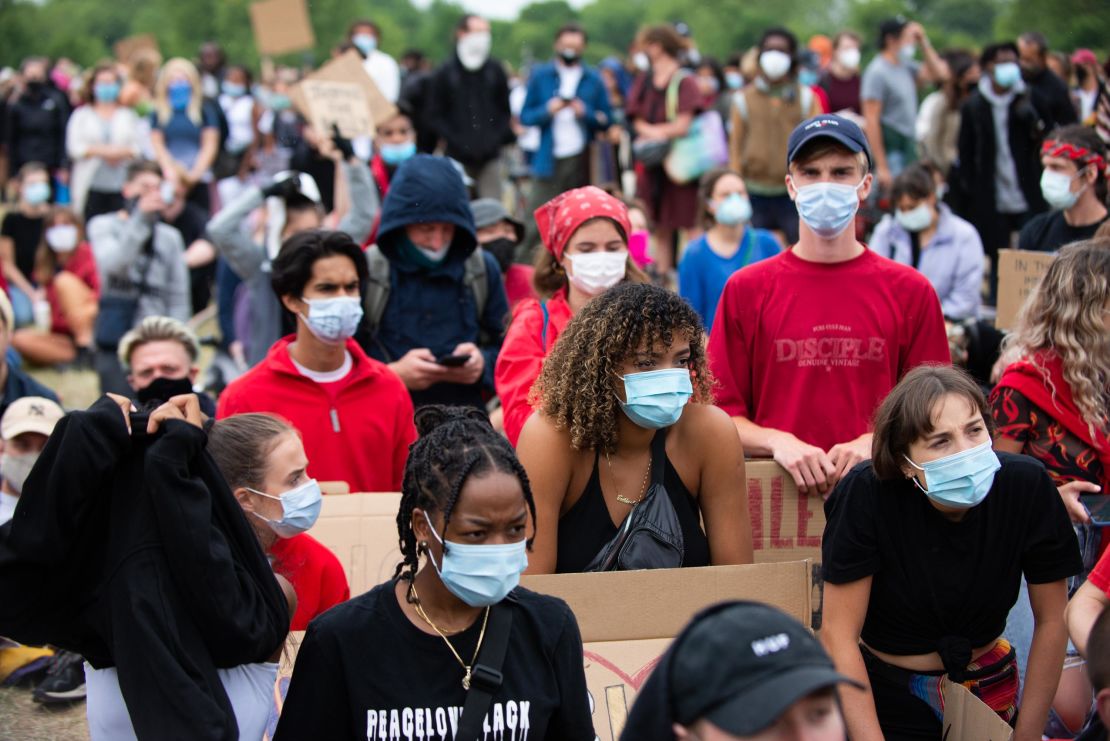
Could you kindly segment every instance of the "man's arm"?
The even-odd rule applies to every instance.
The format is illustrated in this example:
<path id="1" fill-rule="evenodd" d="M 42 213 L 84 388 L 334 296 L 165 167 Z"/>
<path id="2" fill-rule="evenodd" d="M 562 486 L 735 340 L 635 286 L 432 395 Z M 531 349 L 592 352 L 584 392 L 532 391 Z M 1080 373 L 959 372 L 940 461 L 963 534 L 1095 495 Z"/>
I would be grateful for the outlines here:
<path id="1" fill-rule="evenodd" d="M 157 214 L 135 211 L 127 220 L 121 221 L 111 216 L 98 217 L 90 221 L 88 227 L 88 236 L 102 279 L 108 276 L 124 274 L 138 259 L 146 242 L 150 239 L 157 219 Z"/>
<path id="2" fill-rule="evenodd" d="M 265 249 L 263 245 L 254 243 L 242 228 L 242 224 L 249 214 L 263 204 L 263 194 L 257 186 L 250 186 L 245 188 L 217 214 L 209 221 L 206 230 L 209 239 L 228 263 L 231 268 L 240 278 L 247 280 L 259 271 L 265 260 Z"/>
<path id="3" fill-rule="evenodd" d="M 743 416 L 733 416 L 732 419 L 737 429 L 744 450 L 750 457 L 771 457 L 791 475 L 800 492 L 805 493 L 812 491 L 825 495 L 838 478 L 837 467 L 826 453 L 818 447 L 807 444 L 789 432 L 760 426 Z"/>
<path id="4" fill-rule="evenodd" d="M 170 265 L 170 279 L 169 284 L 166 288 L 166 314 L 185 323 L 191 318 L 192 314 L 190 274 L 184 258 L 185 249 L 183 239 L 177 230 L 170 227 L 162 230 L 162 239 L 172 246 L 172 261 Z"/>
<path id="5" fill-rule="evenodd" d="M 350 201 L 350 208 L 339 223 L 336 229 L 349 235 L 355 243 L 361 245 L 367 238 L 380 211 L 380 201 L 377 189 L 368 166 L 356 157 L 342 161 L 341 170 L 347 182 Z"/>
<path id="6" fill-rule="evenodd" d="M 914 22 L 910 24 L 912 34 L 922 51 L 924 65 L 918 73 L 918 84 L 930 83 L 941 84 L 948 81 L 951 76 L 948 64 L 934 49 L 921 23 Z"/>

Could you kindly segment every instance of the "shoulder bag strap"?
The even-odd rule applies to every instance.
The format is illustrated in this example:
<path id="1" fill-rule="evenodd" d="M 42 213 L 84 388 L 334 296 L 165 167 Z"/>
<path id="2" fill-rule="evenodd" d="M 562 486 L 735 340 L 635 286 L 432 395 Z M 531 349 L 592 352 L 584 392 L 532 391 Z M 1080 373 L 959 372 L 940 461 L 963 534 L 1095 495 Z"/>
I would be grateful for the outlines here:
<path id="1" fill-rule="evenodd" d="M 547 352 L 547 339 L 549 320 L 549 311 L 545 301 L 541 301 L 540 304 L 543 315 L 543 322 L 541 332 L 541 346 L 543 351 Z"/>
<path id="2" fill-rule="evenodd" d="M 472 670 L 470 689 L 467 693 L 455 738 L 459 741 L 477 741 L 481 733 L 483 720 L 491 707 L 494 695 L 499 691 L 503 683 L 502 669 L 512 626 L 512 607 L 505 602 L 514 598 L 510 596 L 490 609 L 489 623 L 486 636 L 477 661 Z"/>
<path id="3" fill-rule="evenodd" d="M 662 484 L 664 477 L 666 458 L 666 440 L 669 428 L 660 428 L 653 437 L 651 443 L 651 484 Z"/>

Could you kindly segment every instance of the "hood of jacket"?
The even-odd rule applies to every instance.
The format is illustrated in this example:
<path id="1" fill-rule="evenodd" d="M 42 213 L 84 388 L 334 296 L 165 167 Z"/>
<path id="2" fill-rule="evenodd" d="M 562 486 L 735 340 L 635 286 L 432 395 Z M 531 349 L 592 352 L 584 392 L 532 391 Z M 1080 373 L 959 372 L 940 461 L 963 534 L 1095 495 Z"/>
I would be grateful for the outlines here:
<path id="1" fill-rule="evenodd" d="M 380 227 L 378 233 L 378 244 L 384 255 L 392 261 L 396 259 L 398 238 L 404 235 L 405 227 L 410 224 L 436 222 L 449 223 L 455 225 L 455 233 L 447 260 L 453 262 L 463 260 L 473 252 L 477 245 L 474 223 L 469 204 L 469 198 L 462 177 L 454 164 L 446 158 L 418 153 L 402 164 L 394 175 L 382 207 Z"/>

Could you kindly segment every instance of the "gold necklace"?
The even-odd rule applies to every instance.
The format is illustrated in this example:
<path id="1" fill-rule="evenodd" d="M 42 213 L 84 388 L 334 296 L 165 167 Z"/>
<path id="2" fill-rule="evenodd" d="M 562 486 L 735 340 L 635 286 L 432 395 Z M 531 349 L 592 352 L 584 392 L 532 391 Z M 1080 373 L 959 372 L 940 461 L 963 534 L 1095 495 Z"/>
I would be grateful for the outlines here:
<path id="1" fill-rule="evenodd" d="M 465 663 L 445 633 L 433 623 L 422 608 L 414 582 L 411 586 L 414 599 L 413 605 L 418 615 L 445 641 L 455 658 L 464 669 L 465 673 L 462 682 L 463 690 L 469 690 L 472 676 L 472 668 L 475 663 L 483 642 L 489 616 L 490 606 L 486 608 L 478 641 L 470 666 Z"/>
<path id="2" fill-rule="evenodd" d="M 642 502 L 646 493 L 646 488 L 650 475 L 652 463 L 652 457 L 649 452 L 649 457 L 640 491 L 639 497 L 634 500 L 625 497 L 621 494 L 612 469 L 609 451 L 605 452 L 608 469 L 616 492 L 616 500 L 621 503 L 631 506 L 635 506 Z"/>

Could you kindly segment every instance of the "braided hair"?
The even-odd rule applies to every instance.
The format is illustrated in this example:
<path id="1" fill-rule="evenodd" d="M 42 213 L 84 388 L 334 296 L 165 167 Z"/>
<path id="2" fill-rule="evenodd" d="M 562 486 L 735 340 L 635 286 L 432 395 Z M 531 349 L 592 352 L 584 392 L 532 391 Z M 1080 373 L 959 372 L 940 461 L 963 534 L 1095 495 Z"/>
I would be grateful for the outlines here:
<path id="1" fill-rule="evenodd" d="M 412 524 L 414 510 L 419 507 L 426 512 L 443 512 L 444 532 L 449 524 L 460 493 L 468 477 L 497 472 L 513 475 L 519 480 L 535 529 L 536 508 L 527 475 L 506 438 L 495 431 L 485 413 L 476 408 L 430 405 L 417 409 L 415 423 L 420 438 L 411 446 L 403 477 L 402 496 L 397 519 L 400 552 L 403 560 L 398 564 L 393 579 L 406 579 L 410 583 L 408 599 L 413 602 L 411 585 L 418 568 L 420 554 Z"/>

